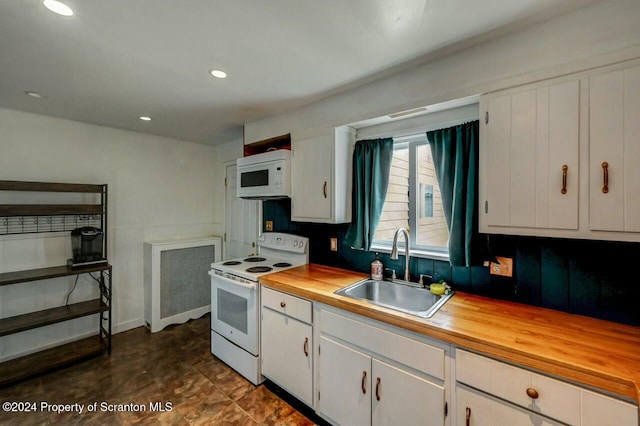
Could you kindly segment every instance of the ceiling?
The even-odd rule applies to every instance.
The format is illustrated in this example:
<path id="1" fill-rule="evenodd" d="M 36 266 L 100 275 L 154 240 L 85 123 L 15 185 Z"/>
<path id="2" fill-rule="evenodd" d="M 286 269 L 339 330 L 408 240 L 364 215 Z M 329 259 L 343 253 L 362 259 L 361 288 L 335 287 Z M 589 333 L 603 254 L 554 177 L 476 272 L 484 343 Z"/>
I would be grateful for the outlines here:
<path id="1" fill-rule="evenodd" d="M 462 48 L 594 2 L 590 0 L 163 0 L 65 0 L 75 13 L 71 18 L 57 15 L 43 7 L 41 0 L 0 0 L 0 107 L 47 115 L 205 144 L 215 144 L 241 138 L 243 123 L 286 112 L 346 89 L 371 81 L 454 47 Z M 210 69 L 221 69 L 229 75 L 226 79 L 213 78 L 209 73 Z M 27 96 L 25 91 L 35 91 L 45 95 L 41 100 Z M 151 116 L 151 122 L 140 121 L 139 116 Z"/>

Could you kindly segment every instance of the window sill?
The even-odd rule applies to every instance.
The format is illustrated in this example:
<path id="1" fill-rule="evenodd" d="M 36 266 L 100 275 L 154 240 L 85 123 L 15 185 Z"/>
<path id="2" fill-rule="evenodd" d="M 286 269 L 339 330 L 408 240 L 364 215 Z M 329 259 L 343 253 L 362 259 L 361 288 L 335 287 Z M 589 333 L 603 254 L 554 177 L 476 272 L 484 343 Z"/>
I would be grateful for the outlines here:
<path id="1" fill-rule="evenodd" d="M 423 258 L 436 260 L 443 261 L 449 261 L 449 254 L 441 252 L 421 249 L 410 249 L 411 257 Z M 374 243 L 371 247 L 370 251 L 389 254 L 391 253 L 391 248 L 390 246 Z M 404 255 L 404 248 L 399 246 L 398 250 L 398 254 Z"/>

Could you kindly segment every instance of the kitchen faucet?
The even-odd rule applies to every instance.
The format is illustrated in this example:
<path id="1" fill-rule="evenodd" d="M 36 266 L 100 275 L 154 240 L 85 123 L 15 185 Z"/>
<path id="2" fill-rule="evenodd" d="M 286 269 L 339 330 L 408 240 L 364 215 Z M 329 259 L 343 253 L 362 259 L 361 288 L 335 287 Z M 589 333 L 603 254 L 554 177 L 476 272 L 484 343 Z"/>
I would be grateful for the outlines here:
<path id="1" fill-rule="evenodd" d="M 410 281 L 409 268 L 410 251 L 409 246 L 409 235 L 408 231 L 404 228 L 398 228 L 394 235 L 391 254 L 390 255 L 391 260 L 398 260 L 398 255 L 397 242 L 399 234 L 403 234 L 405 239 L 405 267 L 404 280 L 408 282 Z"/>

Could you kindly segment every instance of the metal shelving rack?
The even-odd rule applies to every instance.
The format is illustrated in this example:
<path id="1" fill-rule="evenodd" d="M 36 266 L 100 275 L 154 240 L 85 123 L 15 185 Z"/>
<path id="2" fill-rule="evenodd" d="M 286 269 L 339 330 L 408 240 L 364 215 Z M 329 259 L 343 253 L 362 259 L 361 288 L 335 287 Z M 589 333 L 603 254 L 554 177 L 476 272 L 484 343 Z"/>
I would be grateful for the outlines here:
<path id="1" fill-rule="evenodd" d="M 106 263 L 82 268 L 74 269 L 66 265 L 4 273 L 0 273 L 0 286 L 10 285 L 59 277 L 89 274 L 98 283 L 100 294 L 98 298 L 91 300 L 0 319 L 0 337 L 93 314 L 100 314 L 99 330 L 97 335 L 68 343 L 15 359 L 0 363 L 0 387 L 73 362 L 97 355 L 105 351 L 111 354 L 112 314 L 112 265 Z M 36 182 L 7 181 L 0 181 L 0 191 L 85 193 L 100 195 L 100 202 L 91 204 L 0 204 L 0 235 L 48 232 L 68 232 L 78 226 L 97 226 L 104 230 L 103 253 L 107 254 L 107 210 L 108 188 L 107 184 L 99 185 Z"/>

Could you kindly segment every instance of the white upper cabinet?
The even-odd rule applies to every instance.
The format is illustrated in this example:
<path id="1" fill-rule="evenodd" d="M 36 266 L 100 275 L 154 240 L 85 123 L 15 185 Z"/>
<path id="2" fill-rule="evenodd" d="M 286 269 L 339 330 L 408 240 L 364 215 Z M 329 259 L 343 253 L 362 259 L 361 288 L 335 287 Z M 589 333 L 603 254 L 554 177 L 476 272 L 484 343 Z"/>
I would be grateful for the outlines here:
<path id="1" fill-rule="evenodd" d="M 483 120 L 480 130 L 479 229 L 485 233 L 510 234 L 625 241 L 640 241 L 640 155 L 640 61 L 636 60 L 481 96 L 480 108 Z"/>
<path id="2" fill-rule="evenodd" d="M 590 141 L 589 172 L 589 221 L 591 230 L 640 232 L 640 168 L 638 164 L 640 157 L 640 66 L 612 71 L 593 76 L 589 79 L 590 99 L 589 105 Z"/>
<path id="3" fill-rule="evenodd" d="M 351 221 L 351 165 L 355 131 L 349 127 L 339 127 L 310 138 L 298 139 L 294 135 L 292 143 L 293 156 L 292 161 L 292 178 L 291 215 L 293 221 L 328 223 L 346 223 Z"/>
<path id="4" fill-rule="evenodd" d="M 537 85 L 487 96 L 482 99 L 481 106 L 486 113 L 481 128 L 480 160 L 485 184 L 481 190 L 481 231 L 492 232 L 492 227 L 550 228 L 578 230 L 579 109 L 580 83 L 577 79 L 546 85 Z"/>

